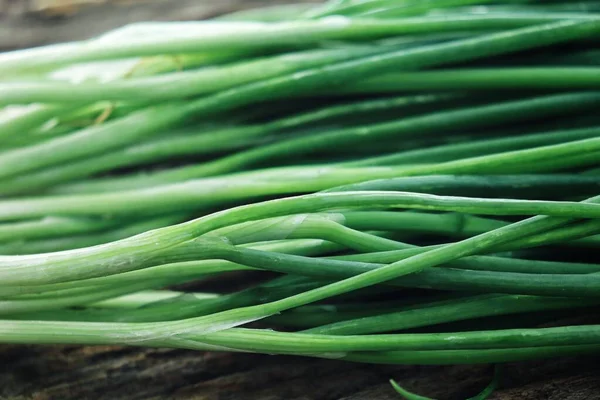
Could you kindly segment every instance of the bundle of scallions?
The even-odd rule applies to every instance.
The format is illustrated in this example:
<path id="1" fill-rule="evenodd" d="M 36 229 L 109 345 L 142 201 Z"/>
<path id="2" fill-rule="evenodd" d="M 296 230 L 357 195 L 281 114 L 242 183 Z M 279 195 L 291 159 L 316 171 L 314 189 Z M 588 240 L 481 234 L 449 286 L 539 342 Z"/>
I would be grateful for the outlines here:
<path id="1" fill-rule="evenodd" d="M 600 304 L 600 177 L 600 6 L 596 1 L 349 0 L 259 9 L 200 22 L 134 24 L 92 39 L 0 54 L 0 263 L 0 343 L 105 345 L 109 344 L 298 355 L 372 363 L 413 364 L 495 363 L 600 352 L 600 325 L 547 324 L 568 312 L 585 312 Z M 201 293 L 175 285 L 200 281 L 240 270 L 256 283 L 242 290 L 222 293 Z"/>

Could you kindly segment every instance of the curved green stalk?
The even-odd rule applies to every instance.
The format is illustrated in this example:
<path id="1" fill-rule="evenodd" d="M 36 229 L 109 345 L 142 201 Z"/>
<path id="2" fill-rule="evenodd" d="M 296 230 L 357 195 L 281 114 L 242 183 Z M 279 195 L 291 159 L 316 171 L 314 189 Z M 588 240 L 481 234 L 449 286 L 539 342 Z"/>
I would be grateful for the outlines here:
<path id="1" fill-rule="evenodd" d="M 72 218 L 55 216 L 48 216 L 39 220 L 0 224 L 0 242 L 27 240 L 50 237 L 91 232 L 98 232 L 115 226 L 121 222 L 109 219 Z"/>
<path id="2" fill-rule="evenodd" d="M 145 187 L 237 171 L 267 160 L 272 161 L 283 157 L 314 152 L 320 149 L 332 148 L 344 144 L 358 145 L 362 142 L 392 137 L 396 139 L 415 137 L 419 135 L 440 133 L 448 130 L 448 125 L 455 129 L 479 128 L 509 121 L 534 120 L 546 116 L 585 110 L 596 107 L 600 102 L 600 93 L 586 92 L 535 97 L 532 99 L 520 100 L 456 110 L 445 111 L 373 125 L 354 127 L 296 137 L 251 149 L 202 164 L 182 167 L 147 175 L 111 179 L 73 185 L 72 191 L 104 191 L 106 187 L 112 190 L 125 190 L 138 187 Z M 472 157 L 456 160 L 457 164 L 445 163 L 412 167 L 407 165 L 405 175 L 419 175 L 435 173 L 453 173 L 457 165 L 461 166 L 469 162 L 475 163 L 487 161 L 487 158 Z M 570 148 L 569 143 L 559 143 L 555 149 L 550 146 L 521 150 L 538 162 L 548 151 Z M 521 155 L 517 151 L 488 156 L 492 160 L 502 157 L 503 167 L 509 159 L 515 161 L 513 154 Z M 526 164 L 527 158 L 519 157 L 519 165 Z M 592 137 L 589 143 L 596 143 L 597 137 Z M 457 172 L 470 173 L 463 168 Z M 575 146 L 586 144 L 581 140 Z M 474 170 L 482 171 L 479 164 Z M 585 151 L 590 152 L 597 148 L 593 147 Z M 484 172 L 494 172 L 494 169 L 488 169 Z"/>
<path id="3" fill-rule="evenodd" d="M 139 282 L 166 282 L 170 284 L 180 283 L 210 274 L 230 271 L 245 270 L 252 270 L 253 268 L 222 260 L 200 260 L 175 262 L 117 274 L 88 279 L 51 284 L 0 287 L 0 298 L 8 298 L 25 294 L 58 291 L 72 288 L 104 285 L 105 286 L 128 284 Z M 294 240 L 269 243 L 255 243 L 245 246 L 266 251 L 298 255 L 310 256 L 326 254 L 339 249 L 337 245 L 317 239 L 309 240 Z M 148 287 L 153 287 L 155 283 L 151 283 Z M 167 281 L 170 277 L 171 281 Z"/>
<path id="4" fill-rule="evenodd" d="M 179 332 L 168 338 L 155 337 L 147 339 L 147 345 L 162 343 L 170 347 L 179 347 L 179 340 L 193 342 L 200 349 L 207 345 L 230 350 L 287 354 L 315 354 L 329 352 L 385 351 L 413 350 L 441 350 L 506 349 L 574 345 L 598 345 L 600 341 L 599 325 L 586 325 L 551 328 L 498 330 L 474 332 L 415 334 L 395 334 L 342 336 L 301 333 L 280 332 L 252 329 L 231 329 L 219 332 L 207 333 Z M 129 323 L 92 323 L 33 321 L 1 321 L 0 326 L 0 338 L 7 343 L 29 343 L 33 340 L 39 343 L 62 343 L 67 338 L 78 344 L 108 344 L 112 343 L 135 344 L 138 331 L 141 324 Z M 141 329 L 152 331 L 153 326 L 159 326 L 159 323 L 149 323 Z M 161 323 L 168 326 L 173 323 Z"/>
<path id="5" fill-rule="evenodd" d="M 427 249 L 419 248 L 409 252 L 390 252 L 341 257 L 344 261 L 305 258 L 248 249 L 223 249 L 214 255 L 239 263 L 235 264 L 221 261 L 209 261 L 189 264 L 180 262 L 187 258 L 195 260 L 194 244 L 190 245 L 177 252 L 183 256 L 174 259 L 180 263 L 107 277 L 54 285 L 47 285 L 43 288 L 29 287 L 13 288 L 14 293 L 25 293 L 29 290 L 38 291 L 62 288 L 57 292 L 41 293 L 41 297 L 54 296 L 73 296 L 72 291 L 61 289 L 74 287 L 76 293 L 89 291 L 94 288 L 85 289 L 91 284 L 98 286 L 100 292 L 110 282 L 126 284 L 128 275 L 135 280 L 143 278 L 146 283 L 141 289 L 153 288 L 180 283 L 212 272 L 243 269 L 248 266 L 287 273 L 316 276 L 321 279 L 343 278 L 384 266 L 373 262 L 391 262 L 421 253 Z M 390 283 L 402 286 L 430 287 L 453 288 L 460 290 L 466 285 L 472 285 L 471 290 L 487 289 L 500 292 L 514 293 L 553 294 L 570 296 L 574 292 L 576 296 L 597 295 L 595 275 L 576 278 L 548 274 L 557 270 L 561 273 L 587 273 L 597 271 L 597 266 L 585 264 L 554 263 L 506 259 L 491 257 L 474 257 L 454 262 L 449 265 L 463 268 L 488 270 L 492 264 L 492 271 L 511 271 L 528 272 L 532 267 L 538 272 L 546 275 L 532 277 L 526 274 L 479 273 L 466 270 L 467 274 L 452 270 L 441 272 L 432 270 L 403 279 Z M 284 236 L 293 238 L 298 236 L 294 230 L 300 233 L 300 237 L 330 236 L 323 233 L 330 225 L 301 226 L 307 219 L 294 217 L 295 221 L 291 230 L 281 226 L 281 221 L 266 221 L 268 226 L 276 226 L 283 231 Z M 333 233 L 339 238 L 341 233 L 350 238 L 359 234 L 357 239 L 364 240 L 369 238 L 357 232 L 344 231 L 334 228 Z M 249 236 L 232 226 L 235 235 L 250 241 L 257 240 L 256 236 Z M 383 248 L 396 248 L 395 242 L 383 242 Z M 11 288 L 5 288 L 2 292 L 6 295 L 11 293 Z M 563 286 L 558 291 L 557 281 L 563 282 Z M 227 239 L 234 241 L 239 241 L 230 235 Z M 161 277 L 161 271 L 166 272 L 165 279 Z M 297 249 L 292 247 L 294 254 L 298 254 Z M 17 300 L 31 297 L 20 296 Z M 516 279 L 522 283 L 513 284 Z M 345 238 L 340 242 L 349 242 Z M 318 219 L 314 222 L 324 221 Z"/>
<path id="6" fill-rule="evenodd" d="M 114 41 L 98 39 L 43 47 L 6 53 L 0 57 L 0 73 L 9 73 L 16 69 L 26 70 L 52 67 L 80 62 L 171 54 L 256 50 L 316 43 L 326 40 L 353 39 L 370 39 L 400 35 L 480 29 L 484 30 L 514 28 L 538 24 L 545 22 L 556 22 L 559 28 L 552 39 L 556 41 L 560 40 L 560 30 L 565 24 L 562 17 L 531 16 L 488 17 L 484 15 L 474 18 L 473 16 L 448 18 L 419 18 L 395 20 L 325 19 L 313 21 L 295 21 L 271 24 L 226 22 L 214 22 L 188 23 L 178 28 L 187 30 L 186 35 L 151 35 L 137 40 L 125 39 Z M 581 29 L 566 30 L 576 38 L 594 33 L 585 31 L 587 22 L 593 29 L 594 19 L 584 15 L 578 19 L 592 19 L 580 23 L 568 22 L 569 25 L 582 24 Z"/>
<path id="7" fill-rule="evenodd" d="M 40 127 L 45 122 L 71 110 L 68 107 L 52 105 L 47 105 L 35 104 L 27 107 L 23 107 L 16 115 L 11 116 L 11 113 L 6 109 L 1 110 L 8 115 L 3 118 L 0 117 L 0 140 L 5 141 L 6 139 L 16 135 L 25 133 Z M 0 144 L 0 149 L 4 146 Z"/>
<path id="8" fill-rule="evenodd" d="M 497 271 L 501 268 L 517 269 L 524 264 L 528 267 L 527 262 L 496 261 L 496 269 L 487 270 L 485 265 L 486 259 L 482 257 L 455 261 L 448 266 L 455 264 L 462 269 L 447 268 L 429 269 L 389 281 L 389 284 L 403 287 L 495 293 L 524 294 L 548 296 L 583 297 L 600 297 L 600 275 L 595 273 L 594 266 L 590 266 L 588 273 L 572 274 L 553 274 L 547 271 L 534 273 Z M 422 249 L 399 256 L 389 264 L 385 264 L 350 260 L 316 259 L 294 256 L 284 256 L 249 250 L 227 250 L 221 257 L 240 264 L 285 273 L 307 275 L 317 279 L 338 280 L 342 278 L 357 277 L 365 273 L 371 273 L 397 263 L 408 262 L 411 258 L 423 256 L 434 251 L 438 251 L 453 244 L 431 249 Z M 469 270 L 471 265 L 479 266 L 480 270 Z M 560 268 L 569 268 L 566 263 Z M 544 268 L 541 264 L 537 268 Z"/>
<path id="9" fill-rule="evenodd" d="M 91 175 L 100 172 L 147 163 L 184 155 L 207 155 L 225 150 L 244 148 L 283 130 L 288 130 L 325 120 L 381 110 L 394 109 L 443 101 L 458 97 L 454 95 L 417 95 L 365 101 L 328 107 L 280 119 L 260 125 L 240 126 L 209 130 L 197 135 L 186 134 L 178 136 L 162 137 L 121 149 L 114 149 L 108 153 L 86 159 L 77 160 L 63 165 L 53 166 L 11 179 L 5 179 L 0 188 L 0 193 L 4 195 L 38 190 L 43 187 Z"/>
<path id="10" fill-rule="evenodd" d="M 144 262 L 174 246 L 216 229 L 237 223 L 294 213 L 315 212 L 344 207 L 404 207 L 446 210 L 497 215 L 522 215 L 541 214 L 580 218 L 600 216 L 600 205 L 581 203 L 455 198 L 448 198 L 429 195 L 392 192 L 341 192 L 315 194 L 276 200 L 228 209 L 185 223 L 156 230 L 98 247 L 60 252 L 43 256 L 10 256 L 0 257 L 0 273 L 3 285 L 52 283 L 64 280 L 74 280 L 122 272 L 139 268 Z M 456 245 L 463 246 L 471 240 L 480 240 L 503 230 L 513 231 L 523 229 L 530 235 L 568 223 L 568 218 L 541 218 L 541 222 L 532 224 L 536 228 L 529 231 L 529 220 L 510 225 L 444 248 L 451 248 Z M 32 268 L 38 271 L 34 279 L 29 272 Z M 127 262 L 118 260 L 127 253 Z M 140 208 L 141 204 L 135 203 L 131 207 Z M 69 265 L 68 271 L 63 270 L 65 263 Z M 75 204 L 65 204 L 67 210 Z M 522 233 L 511 240 L 527 235 Z M 470 251 L 484 251 L 474 247 Z M 492 241 L 495 246 L 504 243 Z M 16 207 L 10 215 L 14 218 Z M 103 266 L 101 271 L 94 267 Z M 147 198 L 154 201 L 156 197 Z"/>
<path id="11" fill-rule="evenodd" d="M 449 268 L 482 271 L 511 272 L 517 273 L 536 274 L 587 274 L 600 272 L 600 264 L 547 261 L 491 256 L 472 256 L 444 265 Z M 338 256 L 331 256 L 332 259 L 362 262 L 380 264 L 387 264 L 427 250 L 421 247 L 408 250 L 389 250 L 380 252 L 376 252 Z M 521 248 L 522 244 L 530 242 L 524 238 L 504 246 L 508 249 Z M 547 244 L 540 240 L 538 244 Z M 533 235 L 533 239 L 539 235 Z"/>
<path id="12" fill-rule="evenodd" d="M 482 295 L 468 298 L 453 300 L 437 306 L 435 304 L 430 307 L 422 307 L 343 321 L 308 329 L 302 332 L 338 335 L 357 335 L 396 331 L 457 321 L 491 316 L 515 314 L 545 310 L 584 307 L 598 304 L 599 300 L 593 299 L 585 300 L 579 299 L 551 298 L 517 295 Z"/>
<path id="13" fill-rule="evenodd" d="M 322 192 L 355 191 L 405 191 L 444 195 L 509 198 L 541 198 L 556 197 L 563 198 L 566 192 L 571 196 L 590 195 L 594 194 L 600 190 L 600 177 L 594 176 L 583 176 L 579 174 L 540 174 L 532 175 L 524 174 L 522 175 L 492 175 L 488 176 L 472 175 L 435 175 L 392 178 L 361 182 L 328 189 Z"/>
<path id="14" fill-rule="evenodd" d="M 532 169 L 542 160 L 553 160 L 566 154 L 576 154 L 577 158 L 595 154 L 595 149 L 600 149 L 600 138 L 584 140 L 532 149 L 464 159 L 430 166 L 349 168 L 331 167 L 303 167 L 266 170 L 215 178 L 208 178 L 189 181 L 179 184 L 165 185 L 152 188 L 102 194 L 91 193 L 0 201 L 0 219 L 30 218 L 53 213 L 64 213 L 68 215 L 96 215 L 100 213 L 117 213 L 130 212 L 143 213 L 145 208 L 150 207 L 155 213 L 157 204 L 164 213 L 173 208 L 201 209 L 227 199 L 232 200 L 280 194 L 289 194 L 316 191 L 340 185 L 373 179 L 415 175 L 492 173 L 503 171 L 514 165 L 532 165 Z M 99 185 L 90 184 L 96 191 L 105 185 L 113 186 L 101 181 Z M 87 189 L 91 188 L 89 183 L 82 186 Z M 74 186 L 77 192 L 81 187 Z"/>
<path id="15" fill-rule="evenodd" d="M 0 155 L 0 177 L 6 177 L 90 154 L 92 150 L 114 148 L 180 122 L 191 115 L 202 116 L 217 111 L 221 112 L 245 105 L 259 97 L 266 99 L 274 99 L 294 93 L 301 93 L 326 85 L 342 85 L 349 81 L 390 69 L 401 63 L 403 69 L 411 70 L 480 58 L 564 42 L 600 33 L 600 22 L 592 20 L 584 22 L 565 21 L 512 31 L 481 36 L 476 38 L 420 47 L 416 49 L 400 50 L 317 68 L 303 70 L 295 73 L 231 89 L 181 105 L 167 104 L 132 113 L 127 117 L 62 138 L 22 150 Z M 112 136 L 110 141 L 105 138 L 112 132 L 120 132 Z"/>
<path id="16" fill-rule="evenodd" d="M 332 15 L 347 15 L 351 16 L 363 14 L 367 14 L 377 16 L 378 13 L 388 14 L 391 7 L 399 16 L 408 16 L 424 14 L 433 9 L 438 10 L 450 7 L 462 7 L 474 4 L 484 4 L 493 2 L 489 0 L 440 0 L 418 1 L 402 1 L 401 3 L 393 0 L 369 0 L 358 2 L 337 2 L 333 1 L 327 2 L 323 5 L 307 11 L 306 17 L 317 18 Z"/>
<path id="17" fill-rule="evenodd" d="M 563 356 L 589 355 L 600 352 L 600 345 L 571 345 L 569 346 L 558 346 L 523 348 L 460 350 L 428 351 L 406 351 L 371 353 L 354 353 L 341 356 L 342 360 L 366 363 L 412 365 L 445 365 L 502 363 L 555 358 Z"/>
<path id="18" fill-rule="evenodd" d="M 592 67 L 526 67 L 522 68 L 492 68 L 448 70 L 396 73 L 373 78 L 357 83 L 341 90 L 346 93 L 380 93 L 429 90 L 433 91 L 450 90 L 487 90 L 562 89 L 575 90 L 579 89 L 588 90 L 600 88 L 600 69 Z"/>
<path id="19" fill-rule="evenodd" d="M 170 73 L 154 76 L 124 79 L 107 82 L 92 82 L 72 83 L 60 81 L 13 81 L 0 83 L 0 105 L 14 104 L 47 103 L 69 104 L 76 103 L 92 103 L 100 101 L 151 102 L 178 100 L 207 94 L 256 81 L 275 77 L 296 71 L 345 61 L 393 50 L 391 46 L 381 46 L 361 47 L 357 46 L 348 48 L 323 50 L 309 50 L 289 53 L 226 65 Z M 2 64 L 0 59 L 0 69 Z"/>
<path id="20" fill-rule="evenodd" d="M 27 240 L 7 241 L 0 244 L 0 254 L 25 254 L 48 253 L 87 247 L 99 245 L 123 239 L 143 233 L 149 230 L 165 227 L 175 223 L 179 223 L 187 219 L 185 216 L 177 214 L 164 216 L 152 217 L 119 226 L 115 229 L 85 234 L 79 234 L 76 236 L 61 236 L 39 240 Z M 101 223 L 84 225 L 74 222 L 73 227 L 80 225 L 82 233 L 87 229 L 101 226 Z M 37 229 L 38 223 L 33 223 L 32 229 Z M 16 224 L 15 225 L 26 225 L 28 224 Z M 50 217 L 48 219 L 52 220 L 54 218 Z"/>
<path id="21" fill-rule="evenodd" d="M 407 164 L 421 162 L 425 159 L 429 162 L 443 162 L 457 160 L 464 158 L 482 156 L 490 154 L 557 144 L 595 137 L 600 133 L 600 129 L 594 127 L 588 128 L 546 132 L 481 140 L 470 142 L 454 144 L 447 144 L 426 148 L 404 151 L 340 163 L 346 166 L 373 166 Z"/>

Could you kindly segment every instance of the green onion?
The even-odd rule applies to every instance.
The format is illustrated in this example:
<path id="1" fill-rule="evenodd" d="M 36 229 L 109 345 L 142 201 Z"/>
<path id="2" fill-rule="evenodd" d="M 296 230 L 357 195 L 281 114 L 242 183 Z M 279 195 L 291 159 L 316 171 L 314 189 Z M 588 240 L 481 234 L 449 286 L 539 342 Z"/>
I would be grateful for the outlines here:
<path id="1" fill-rule="evenodd" d="M 0 54 L 0 273 L 0 343 L 140 346 L 292 355 L 381 364 L 460 364 L 512 362 L 600 352 L 600 327 L 556 319 L 551 327 L 540 327 L 540 317 L 591 313 L 600 303 L 600 259 L 590 249 L 600 248 L 600 120 L 595 113 L 600 101 L 596 44 L 600 26 L 599 9 L 590 3 L 581 8 L 565 2 L 454 0 L 403 1 L 367 0 L 249 10 L 209 21 L 138 24 L 92 39 Z M 391 381 L 398 394 L 410 399 L 426 399 L 399 386 Z M 233 271 L 243 276 L 244 287 L 227 285 Z M 485 399 L 496 385 L 496 379 L 474 399 Z M 193 283 L 202 283 L 204 291 L 195 293 Z"/>

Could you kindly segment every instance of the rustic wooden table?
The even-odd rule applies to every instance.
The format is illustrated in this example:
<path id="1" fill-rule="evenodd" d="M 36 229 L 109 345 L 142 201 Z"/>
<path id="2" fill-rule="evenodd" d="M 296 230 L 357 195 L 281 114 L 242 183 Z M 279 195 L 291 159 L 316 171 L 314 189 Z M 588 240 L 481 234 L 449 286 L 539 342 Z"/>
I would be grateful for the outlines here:
<path id="1" fill-rule="evenodd" d="M 428 367 L 363 365 L 326 360 L 245 354 L 205 353 L 178 350 L 107 347 L 76 347 L 0 346 L 0 398 L 45 400 L 58 399 L 168 399 L 223 400 L 335 400 L 400 399 L 387 382 L 390 376 L 400 381 L 405 387 L 437 399 L 462 400 L 476 393 L 489 382 L 492 371 L 490 366 Z M 559 359 L 548 362 L 516 363 L 505 366 L 502 387 L 492 395 L 491 400 L 592 400 L 600 398 L 600 366 L 596 357 Z"/>
<path id="2" fill-rule="evenodd" d="M 389 378 L 395 378 L 408 388 L 438 399 L 460 400 L 473 395 L 488 383 L 492 374 L 491 366 L 430 367 L 362 365 L 329 360 L 243 354 L 207 353 L 180 350 L 109 347 L 78 347 L 0 346 L 0 399 L 25 399 L 46 400 L 125 399 L 270 400 L 399 399 L 388 383 Z M 127 23 L 144 20 L 199 19 L 238 9 L 254 7 L 276 2 L 264 0 L 154 0 L 126 2 L 107 0 L 100 5 L 81 8 L 71 17 L 49 19 L 31 15 L 4 16 L 0 23 L 0 49 L 26 47 L 64 40 L 86 38 Z M 501 387 L 491 398 L 497 400 L 600 400 L 600 364 L 597 357 L 582 357 L 539 362 L 510 364 L 506 367 Z"/>

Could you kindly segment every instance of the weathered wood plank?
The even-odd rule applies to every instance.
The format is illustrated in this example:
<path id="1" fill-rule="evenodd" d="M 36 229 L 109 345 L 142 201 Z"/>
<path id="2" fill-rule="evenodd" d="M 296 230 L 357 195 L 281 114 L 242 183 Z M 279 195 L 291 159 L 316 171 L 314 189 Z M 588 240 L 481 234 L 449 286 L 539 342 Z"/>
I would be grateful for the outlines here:
<path id="1" fill-rule="evenodd" d="M 45 400 L 58 399 L 149 399 L 153 398 L 219 400 L 328 400 L 399 399 L 388 383 L 388 378 L 394 378 L 410 389 L 439 399 L 460 400 L 473 395 L 486 385 L 492 374 L 491 366 L 420 367 L 363 365 L 330 360 L 243 354 L 205 353 L 178 350 L 107 347 L 64 347 L 0 346 L 0 398 Z M 491 398 L 497 400 L 572 400 L 600 398 L 600 366 L 594 358 L 566 358 L 559 361 L 510 364 L 505 367 L 502 387 Z"/>

